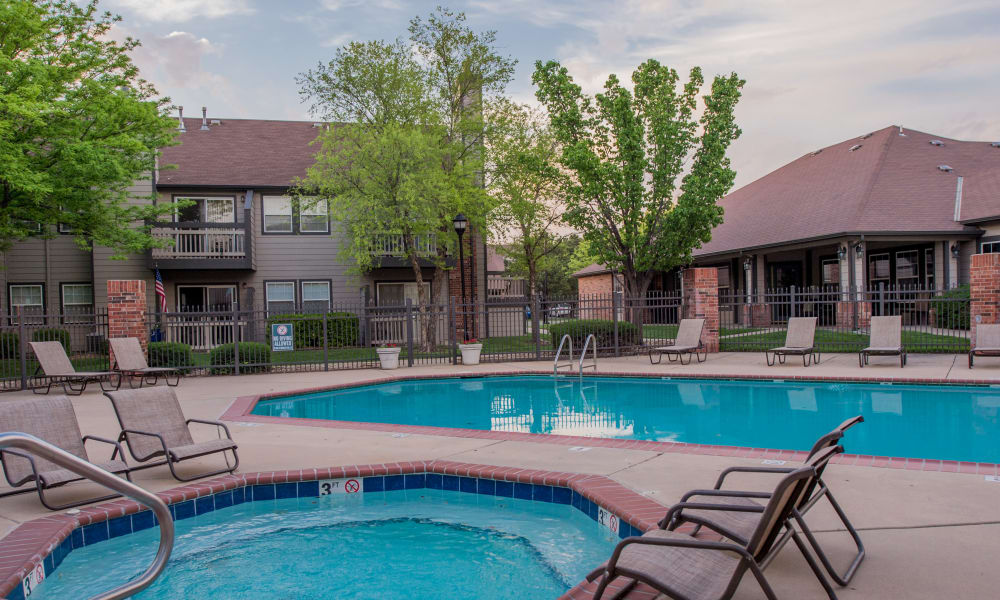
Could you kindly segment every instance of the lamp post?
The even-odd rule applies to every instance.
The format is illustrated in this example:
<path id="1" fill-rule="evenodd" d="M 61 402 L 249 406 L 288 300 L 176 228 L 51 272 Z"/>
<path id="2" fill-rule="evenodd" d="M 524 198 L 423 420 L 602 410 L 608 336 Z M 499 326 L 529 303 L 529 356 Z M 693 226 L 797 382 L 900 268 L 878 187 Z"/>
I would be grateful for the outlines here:
<path id="1" fill-rule="evenodd" d="M 461 299 L 463 319 L 463 331 L 464 341 L 469 339 L 468 330 L 468 319 L 466 303 L 466 285 L 464 269 L 464 260 L 463 235 L 468 226 L 468 220 L 463 214 L 459 213 L 453 220 L 453 225 L 458 238 L 460 279 L 461 283 Z"/>

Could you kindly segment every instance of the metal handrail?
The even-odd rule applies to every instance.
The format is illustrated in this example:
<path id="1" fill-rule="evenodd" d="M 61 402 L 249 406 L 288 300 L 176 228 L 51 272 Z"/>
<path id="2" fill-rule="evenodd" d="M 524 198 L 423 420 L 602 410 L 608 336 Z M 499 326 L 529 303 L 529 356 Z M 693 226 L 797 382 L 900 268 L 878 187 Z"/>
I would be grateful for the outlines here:
<path id="1" fill-rule="evenodd" d="M 569 371 L 572 372 L 573 360 L 573 344 L 571 336 L 565 333 L 562 337 L 553 362 L 553 374 L 558 376 L 558 370 L 563 367 L 569 367 Z M 568 363 L 561 365 L 559 363 L 559 359 L 564 346 L 567 341 L 569 342 L 568 348 L 569 352 Z"/>
<path id="2" fill-rule="evenodd" d="M 578 373 L 582 379 L 583 368 L 593 368 L 596 373 L 597 369 L 597 343 L 594 334 L 588 334 L 585 340 L 585 344 L 580 356 L 578 368 Z M 584 361 L 586 357 L 587 350 L 592 340 L 593 340 L 592 360 L 592 364 L 584 366 Z"/>
<path id="3" fill-rule="evenodd" d="M 34 436 L 18 432 L 0 433 L 0 449 L 11 447 L 24 450 L 47 460 L 99 484 L 111 489 L 150 508 L 158 519 L 160 531 L 160 540 L 158 549 L 153 562 L 140 577 L 102 594 L 92 596 L 89 600 L 118 600 L 132 596 L 151 585 L 164 569 L 171 553 L 174 543 L 174 524 L 167 505 L 156 495 L 136 485 Z"/>

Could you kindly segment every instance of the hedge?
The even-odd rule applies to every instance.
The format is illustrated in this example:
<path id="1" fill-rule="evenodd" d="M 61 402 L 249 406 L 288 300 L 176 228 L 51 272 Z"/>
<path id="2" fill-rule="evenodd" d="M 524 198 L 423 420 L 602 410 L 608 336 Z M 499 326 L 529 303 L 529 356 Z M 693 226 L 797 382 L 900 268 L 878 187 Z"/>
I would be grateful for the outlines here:
<path id="1" fill-rule="evenodd" d="M 300 314 L 290 313 L 269 317 L 267 323 L 269 336 L 272 323 L 291 323 L 293 327 L 293 338 L 295 349 L 318 348 L 323 346 L 323 315 L 319 313 L 312 313 Z M 357 346 L 359 338 L 359 319 L 354 313 L 346 312 L 329 312 L 327 316 L 327 339 L 329 347 L 344 347 Z"/>
<path id="2" fill-rule="evenodd" d="M 256 342 L 239 342 L 240 373 L 258 373 L 270 371 L 271 353 L 269 345 Z M 234 364 L 234 345 L 231 343 L 218 346 L 209 352 L 210 374 L 232 374 L 235 370 L 230 366 Z"/>
<path id="3" fill-rule="evenodd" d="M 148 342 L 148 363 L 150 367 L 170 367 L 174 368 L 194 366 L 194 357 L 190 345 L 176 342 Z"/>
<path id="4" fill-rule="evenodd" d="M 553 349 L 557 349 L 563 335 L 570 335 L 576 352 L 580 352 L 583 348 L 586 338 L 590 334 L 594 334 L 599 351 L 614 347 L 614 340 L 615 322 L 610 320 L 594 319 L 576 319 L 549 325 L 550 338 Z M 640 344 L 640 339 L 638 329 L 633 323 L 625 321 L 617 322 L 620 346 L 630 346 Z"/>
<path id="5" fill-rule="evenodd" d="M 70 352 L 70 334 L 67 330 L 59 328 L 42 328 L 32 331 L 32 341 L 36 342 L 49 341 L 59 341 L 68 355 Z"/>
<path id="6" fill-rule="evenodd" d="M 0 333 L 0 358 L 4 359 L 19 358 L 20 356 L 20 339 L 18 333 L 9 332 Z"/>
<path id="7" fill-rule="evenodd" d="M 964 285 L 957 288 L 943 292 L 939 297 L 931 300 L 931 307 L 934 311 L 936 328 L 969 330 L 970 326 L 970 285 Z"/>

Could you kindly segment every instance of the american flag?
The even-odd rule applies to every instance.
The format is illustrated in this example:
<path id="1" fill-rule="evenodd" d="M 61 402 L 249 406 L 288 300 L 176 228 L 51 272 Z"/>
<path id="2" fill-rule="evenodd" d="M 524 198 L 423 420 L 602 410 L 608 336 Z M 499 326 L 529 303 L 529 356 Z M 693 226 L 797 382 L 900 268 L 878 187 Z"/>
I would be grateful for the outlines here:
<path id="1" fill-rule="evenodd" d="M 157 267 L 155 274 L 155 280 L 154 289 L 159 302 L 160 312 L 166 312 L 167 306 L 165 291 L 162 277 Z"/>

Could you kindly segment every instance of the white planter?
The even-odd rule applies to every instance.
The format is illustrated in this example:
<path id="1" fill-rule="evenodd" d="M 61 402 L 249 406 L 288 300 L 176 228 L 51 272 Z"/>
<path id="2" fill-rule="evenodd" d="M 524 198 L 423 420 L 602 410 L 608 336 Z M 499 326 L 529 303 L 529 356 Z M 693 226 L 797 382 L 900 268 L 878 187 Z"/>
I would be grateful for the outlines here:
<path id="1" fill-rule="evenodd" d="M 377 348 L 376 351 L 379 357 L 381 368 L 386 370 L 393 369 L 397 369 L 399 365 L 399 356 L 401 348 L 396 347 L 394 348 Z"/>
<path id="2" fill-rule="evenodd" d="M 476 365 L 480 364 L 480 358 L 482 347 L 482 343 L 476 343 L 474 344 L 460 344 L 458 345 L 462 355 L 462 363 L 465 365 Z"/>

